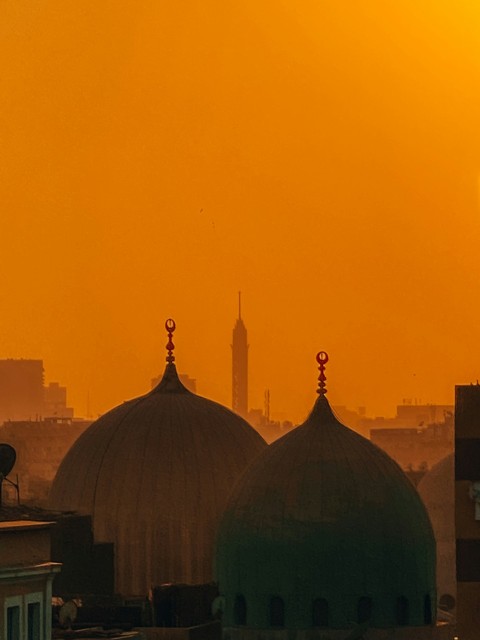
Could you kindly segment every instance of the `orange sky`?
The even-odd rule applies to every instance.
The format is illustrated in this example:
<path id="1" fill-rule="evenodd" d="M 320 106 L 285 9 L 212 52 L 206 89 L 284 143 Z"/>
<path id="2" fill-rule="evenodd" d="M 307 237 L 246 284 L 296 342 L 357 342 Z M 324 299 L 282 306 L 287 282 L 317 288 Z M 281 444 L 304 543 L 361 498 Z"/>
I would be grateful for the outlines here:
<path id="1" fill-rule="evenodd" d="M 163 2 L 152 0 L 4 0 L 0 4 L 0 192 L 1 202 L 0 357 L 43 357 L 47 379 L 65 383 L 78 414 L 85 414 L 88 393 L 94 415 L 146 390 L 164 365 L 165 317 L 176 318 L 177 367 L 198 379 L 198 392 L 229 405 L 231 397 L 230 342 L 239 288 L 244 292 L 244 318 L 249 331 L 251 406 L 262 406 L 264 388 L 271 388 L 272 415 L 302 420 L 315 398 L 316 373 L 316 350 L 328 350 L 329 397 L 334 404 L 366 405 L 369 414 L 391 414 L 403 397 L 416 397 L 425 402 L 451 402 L 454 385 L 480 378 L 479 310 L 480 224 L 478 175 L 480 166 L 480 10 L 475 2 L 440 0 L 366 1 L 338 0 L 210 0 Z"/>

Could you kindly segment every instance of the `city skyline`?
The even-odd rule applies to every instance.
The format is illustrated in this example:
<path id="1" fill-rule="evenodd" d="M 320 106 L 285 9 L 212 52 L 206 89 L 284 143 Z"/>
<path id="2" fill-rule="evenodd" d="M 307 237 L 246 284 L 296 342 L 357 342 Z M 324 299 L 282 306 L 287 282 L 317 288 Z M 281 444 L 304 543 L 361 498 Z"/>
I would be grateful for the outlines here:
<path id="1" fill-rule="evenodd" d="M 452 405 L 454 384 L 475 382 L 479 377 L 477 312 L 480 229 L 479 195 L 480 145 L 479 10 L 473 4 L 440 1 L 426 7 L 410 0 L 393 6 L 374 0 L 357 5 L 334 2 L 245 2 L 233 8 L 217 1 L 172 7 L 144 0 L 135 3 L 93 2 L 65 5 L 49 0 L 34 7 L 26 0 L 2 3 L 0 10 L 0 53 L 3 71 L 0 180 L 2 253 L 0 357 L 43 358 L 53 379 L 61 379 L 77 412 L 97 414 L 145 391 L 163 363 L 163 321 L 172 316 L 177 322 L 179 368 L 198 380 L 199 393 L 230 406 L 230 334 L 237 290 L 242 289 L 250 346 L 249 405 L 261 408 L 265 389 L 270 388 L 272 413 L 303 421 L 315 393 L 310 381 L 316 352 L 324 348 L 331 355 L 332 404 L 367 407 L 372 414 L 389 415 L 402 397 Z"/>
<path id="2" fill-rule="evenodd" d="M 270 390 L 267 385 L 264 390 L 263 401 L 256 404 L 248 402 L 248 380 L 249 376 L 248 359 L 249 344 L 247 342 L 247 330 L 241 315 L 241 303 L 239 294 L 238 316 L 235 322 L 231 347 L 231 359 L 230 402 L 221 403 L 231 408 L 248 420 L 250 410 L 259 411 L 263 414 L 265 410 L 265 393 L 268 393 L 268 402 L 270 411 Z M 354 406 L 348 405 L 339 401 L 333 406 L 342 413 L 344 419 L 349 426 L 356 429 L 356 419 L 371 419 L 392 421 L 392 428 L 396 419 L 399 425 L 403 422 L 398 413 L 399 407 L 431 407 L 441 412 L 443 405 L 434 399 L 425 401 L 420 397 L 398 397 L 395 402 L 385 414 L 376 414 L 371 408 L 361 404 Z M 31 363 L 40 365 L 43 381 L 44 373 L 43 358 L 31 359 L 20 357 L 11 357 L 0 361 L 5 366 L 11 363 L 16 367 L 27 366 Z M 76 407 L 69 410 L 88 419 L 98 417 L 112 408 L 108 407 L 101 412 L 95 413 L 91 406 L 90 392 L 85 402 L 85 411 Z M 201 390 L 197 392 L 197 380 L 191 377 L 189 372 L 179 373 L 180 379 L 191 391 L 200 395 L 205 395 Z M 30 419 L 41 419 L 46 416 L 45 412 L 38 408 L 34 412 L 27 407 L 21 411 Z M 158 366 L 160 373 L 149 379 L 149 389 L 154 388 L 162 378 L 165 362 L 160 362 Z M 274 407 L 271 416 L 274 420 L 288 420 L 290 416 Z M 49 382 L 47 386 L 42 387 L 47 391 L 53 390 L 60 385 L 56 382 Z M 25 396 L 26 406 L 33 401 L 28 392 Z M 60 387 L 63 393 L 63 402 L 66 401 L 67 387 Z M 25 393 L 27 387 L 19 386 L 17 392 Z M 240 390 L 235 390 L 235 382 L 238 378 Z M 21 406 L 20 395 L 15 401 L 16 405 Z M 28 377 L 21 383 L 28 386 Z M 240 366 L 240 374 L 235 372 Z M 123 401 L 131 399 L 127 396 Z M 7 388 L 4 393 L 9 393 Z M 452 403 L 447 403 L 450 408 Z M 70 398 L 70 389 L 68 393 Z"/>

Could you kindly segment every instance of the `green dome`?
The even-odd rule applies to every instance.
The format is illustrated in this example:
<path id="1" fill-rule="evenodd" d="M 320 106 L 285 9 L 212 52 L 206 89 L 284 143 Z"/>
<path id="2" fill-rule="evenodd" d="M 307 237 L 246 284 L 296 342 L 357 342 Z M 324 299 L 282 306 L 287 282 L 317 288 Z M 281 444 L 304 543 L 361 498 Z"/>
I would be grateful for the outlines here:
<path id="1" fill-rule="evenodd" d="M 224 601 L 223 624 L 227 627 L 306 629 L 316 627 L 347 629 L 356 623 L 368 620 L 367 625 L 375 628 L 432 624 L 435 617 L 435 541 L 427 513 L 415 489 L 398 465 L 380 449 L 339 422 L 322 394 L 305 423 L 275 442 L 250 465 L 235 489 L 221 523 L 217 540 L 216 575 Z"/>

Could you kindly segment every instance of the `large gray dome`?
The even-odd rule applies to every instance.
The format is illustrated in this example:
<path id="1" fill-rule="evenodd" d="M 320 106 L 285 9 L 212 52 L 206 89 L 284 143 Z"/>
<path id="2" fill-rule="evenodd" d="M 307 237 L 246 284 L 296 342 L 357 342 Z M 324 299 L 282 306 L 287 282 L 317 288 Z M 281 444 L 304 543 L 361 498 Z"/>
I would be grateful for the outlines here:
<path id="1" fill-rule="evenodd" d="M 161 383 L 147 395 L 131 400 L 113 409 L 94 422 L 72 447 L 59 468 L 51 490 L 50 507 L 62 510 L 73 510 L 92 515 L 96 542 L 115 542 L 116 590 L 122 594 L 144 595 L 151 585 L 170 582 L 205 583 L 212 580 L 212 556 L 217 525 L 232 487 L 247 465 L 267 446 L 260 435 L 243 419 L 221 405 L 191 393 L 179 381 L 174 363 L 168 363 Z"/>

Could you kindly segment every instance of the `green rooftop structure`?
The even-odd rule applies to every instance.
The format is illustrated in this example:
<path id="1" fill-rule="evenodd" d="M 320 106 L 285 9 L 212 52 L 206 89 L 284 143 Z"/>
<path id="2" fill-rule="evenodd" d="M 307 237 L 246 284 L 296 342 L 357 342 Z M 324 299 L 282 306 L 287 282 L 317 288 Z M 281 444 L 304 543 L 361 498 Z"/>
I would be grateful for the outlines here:
<path id="1" fill-rule="evenodd" d="M 416 490 L 396 462 L 369 441 L 340 423 L 334 415 L 326 398 L 324 367 L 329 357 L 322 351 L 317 357 L 320 367 L 319 396 L 306 422 L 276 441 L 256 458 L 237 484 L 221 523 L 217 540 L 216 573 L 223 605 L 222 619 L 226 635 L 233 638 L 276 637 L 283 628 L 289 638 L 314 638 L 316 630 L 340 630 L 357 631 L 403 627 L 421 627 L 418 638 L 435 637 L 435 540 L 427 512 Z M 410 638 L 402 634 L 394 637 Z"/>

